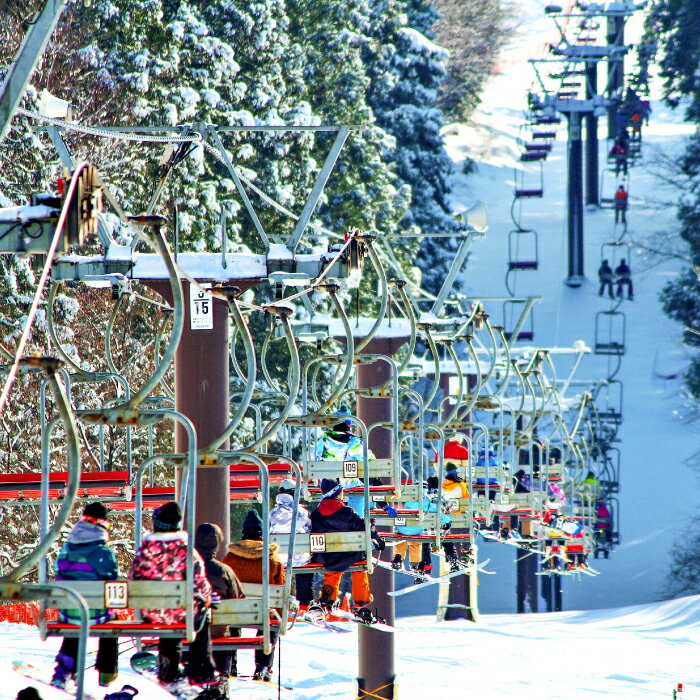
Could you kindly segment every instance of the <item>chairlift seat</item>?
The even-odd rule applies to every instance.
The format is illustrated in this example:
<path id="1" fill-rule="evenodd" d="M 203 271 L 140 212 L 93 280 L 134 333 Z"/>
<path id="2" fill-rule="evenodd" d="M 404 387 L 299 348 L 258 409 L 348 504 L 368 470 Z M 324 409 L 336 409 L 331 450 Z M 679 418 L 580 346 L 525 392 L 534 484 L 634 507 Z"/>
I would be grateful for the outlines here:
<path id="1" fill-rule="evenodd" d="M 518 159 L 522 162 L 532 162 L 537 161 L 546 160 L 548 155 L 548 151 L 544 150 L 538 150 L 536 151 L 526 151 L 522 153 Z"/>
<path id="2" fill-rule="evenodd" d="M 527 151 L 551 151 L 552 147 L 552 143 L 525 143 L 523 148 Z M 552 131 L 552 138 L 556 135 Z M 533 133 L 533 139 L 537 138 Z M 546 136 L 540 138 L 547 138 Z"/>
<path id="3" fill-rule="evenodd" d="M 516 189 L 514 192 L 514 196 L 517 198 L 539 198 L 543 197 L 543 191 L 542 187 L 537 189 Z"/>
<path id="4" fill-rule="evenodd" d="M 551 124 L 557 124 L 561 123 L 561 117 L 557 116 L 538 116 L 534 118 L 534 123 L 538 125 Z"/>
<path id="5" fill-rule="evenodd" d="M 275 463 L 267 466 L 270 483 L 276 483 L 290 477 L 291 471 L 291 466 L 286 463 Z M 231 478 L 246 477 L 259 477 L 259 469 L 255 464 L 233 464 L 229 465 L 229 470 Z"/>
<path id="6" fill-rule="evenodd" d="M 554 140 L 556 137 L 556 131 L 542 131 L 540 132 L 532 132 L 532 140 Z M 548 143 L 547 145 L 551 147 Z"/>
<path id="7" fill-rule="evenodd" d="M 524 260 L 522 261 L 512 261 L 508 263 L 509 270 L 538 270 L 538 260 Z"/>

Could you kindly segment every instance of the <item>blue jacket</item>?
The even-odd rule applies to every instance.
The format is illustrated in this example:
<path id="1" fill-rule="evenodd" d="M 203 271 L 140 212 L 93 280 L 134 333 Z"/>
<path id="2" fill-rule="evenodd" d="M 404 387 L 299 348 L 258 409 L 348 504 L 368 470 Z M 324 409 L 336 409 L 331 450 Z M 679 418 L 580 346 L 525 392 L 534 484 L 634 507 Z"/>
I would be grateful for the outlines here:
<path id="1" fill-rule="evenodd" d="M 72 529 L 58 556 L 55 568 L 56 580 L 80 581 L 95 580 L 114 580 L 119 576 L 114 551 L 107 545 L 108 535 L 107 531 L 98 525 L 81 520 Z M 90 619 L 92 624 L 104 623 L 113 618 L 109 609 L 90 609 Z M 61 623 L 80 624 L 80 619 L 77 609 L 63 609 L 59 611 Z"/>
<path id="2" fill-rule="evenodd" d="M 406 535 L 419 535 L 423 533 L 426 527 L 421 526 L 399 526 L 395 529 L 399 534 Z M 427 496 L 423 496 L 423 513 L 437 513 L 437 505 L 433 502 Z M 419 505 L 418 501 L 409 501 L 404 504 L 404 508 L 410 510 L 419 510 Z M 444 514 L 440 514 L 440 521 L 442 525 L 448 524 L 452 521 Z M 434 523 L 434 518 L 430 517 L 429 520 L 431 527 Z"/>

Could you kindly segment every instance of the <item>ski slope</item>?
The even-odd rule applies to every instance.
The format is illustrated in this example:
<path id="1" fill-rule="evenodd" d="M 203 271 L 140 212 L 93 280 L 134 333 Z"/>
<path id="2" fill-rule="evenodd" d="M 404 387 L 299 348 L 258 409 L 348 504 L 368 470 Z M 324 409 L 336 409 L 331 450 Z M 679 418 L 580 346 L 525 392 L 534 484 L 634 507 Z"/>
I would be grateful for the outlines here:
<path id="1" fill-rule="evenodd" d="M 697 641 L 700 637 L 700 595 L 649 605 L 591 611 L 517 615 L 487 615 L 476 625 L 463 621 L 436 624 L 431 617 L 406 617 L 397 622 L 395 636 L 397 674 L 400 700 L 416 700 L 464 697 L 493 700 L 540 700 L 588 700 L 605 697 L 628 700 L 670 698 L 677 683 L 684 683 L 679 700 L 700 699 L 700 659 L 697 653 Z M 302 623 L 290 631 L 281 644 L 282 685 L 280 697 L 289 700 L 319 700 L 329 698 L 351 700 L 357 669 L 357 632 L 336 635 Z M 0 624 L 3 642 L 0 648 L 0 700 L 11 699 L 28 682 L 11 670 L 12 659 L 20 658 L 36 665 L 51 666 L 59 640 L 39 641 L 35 628 L 19 624 Z M 128 653 L 120 656 L 120 677 L 115 689 L 128 682 L 141 690 L 139 697 L 155 700 L 173 697 L 128 670 Z M 277 688 L 244 680 L 230 682 L 231 696 L 251 700 L 277 699 Z M 239 670 L 246 675 L 253 672 L 252 652 L 239 652 Z M 41 687 L 43 700 L 66 700 L 66 693 Z M 95 670 L 87 672 L 88 690 L 98 693 Z"/>
<path id="2" fill-rule="evenodd" d="M 626 352 L 617 378 L 624 384 L 623 423 L 619 432 L 621 453 L 620 530 L 622 542 L 609 559 L 593 562 L 603 574 L 577 582 L 570 577 L 564 581 L 564 609 L 588 609 L 650 602 L 662 598 L 671 544 L 682 538 L 690 518 L 696 514 L 700 499 L 697 477 L 685 461 L 697 451 L 698 430 L 684 422 L 680 378 L 662 380 L 658 375 L 681 375 L 686 362 L 685 349 L 680 346 L 681 328 L 662 313 L 658 299 L 662 286 L 677 273 L 678 263 L 654 261 L 633 245 L 631 260 L 636 300 L 621 304 L 626 317 Z M 516 140 L 523 117 L 524 96 L 533 74 L 525 58 L 541 55 L 542 35 L 549 22 L 541 12 L 546 2 L 527 2 L 518 37 L 486 91 L 482 105 L 470 126 L 454 125 L 446 128 L 445 141 L 459 173 L 465 156 L 478 160 L 477 174 L 456 176 L 453 198 L 456 209 L 464 209 L 480 198 L 488 208 L 489 230 L 485 238 L 476 241 L 463 278 L 467 295 L 507 296 L 505 283 L 508 255 L 508 232 L 514 227 L 510 215 L 515 167 L 519 153 Z M 601 262 L 601 244 L 620 236 L 614 229 L 612 210 L 588 211 L 584 217 L 586 282 L 575 290 L 562 284 L 567 274 L 567 192 L 566 121 L 558 127 L 558 138 L 548 159 L 544 163 L 544 198 L 523 200 L 521 222 L 539 233 L 540 269 L 517 273 L 516 295 L 540 295 L 544 298 L 534 308 L 534 345 L 569 347 L 580 338 L 593 347 L 596 312 L 610 308 L 608 300 L 599 298 L 597 270 Z M 673 156 L 682 153 L 684 140 L 695 128 L 682 122 L 682 110 L 674 112 L 655 98 L 650 124 L 643 129 L 642 161 L 630 170 L 628 240 L 642 242 L 655 232 L 668 232 L 677 226 L 674 206 L 658 207 L 658 201 L 676 202 L 679 193 L 665 188 L 652 172 L 657 149 Z M 481 547 L 480 558 L 488 557 L 499 575 L 490 577 L 479 590 L 482 612 L 515 612 L 515 555 L 511 549 L 491 544 Z M 608 377 L 608 357 L 590 355 L 579 370 L 576 378 L 592 379 Z M 600 120 L 600 163 L 606 163 L 606 120 Z M 641 13 L 629 23 L 626 39 L 633 42 L 640 30 Z M 498 322 L 499 304 L 487 309 Z M 608 177 L 608 196 L 612 196 L 616 184 Z"/>

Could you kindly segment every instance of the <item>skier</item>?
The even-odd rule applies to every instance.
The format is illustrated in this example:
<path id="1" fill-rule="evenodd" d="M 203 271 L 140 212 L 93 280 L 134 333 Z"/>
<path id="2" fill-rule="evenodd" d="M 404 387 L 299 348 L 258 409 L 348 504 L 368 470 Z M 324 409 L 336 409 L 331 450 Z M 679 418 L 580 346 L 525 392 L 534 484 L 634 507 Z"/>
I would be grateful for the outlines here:
<path id="1" fill-rule="evenodd" d="M 114 580 L 119 576 L 114 551 L 107 545 L 111 524 L 106 506 L 98 501 L 86 505 L 81 518 L 71 531 L 56 560 L 56 580 L 76 581 L 85 580 Z M 50 685 L 65 689 L 66 682 L 75 675 L 79 641 L 77 637 L 65 637 L 56 658 L 56 665 Z M 100 638 L 96 663 L 100 686 L 107 686 L 118 678 L 118 638 Z M 102 624 L 112 619 L 113 614 L 110 609 L 90 609 L 90 624 Z M 80 624 L 81 620 L 76 609 L 59 610 L 59 622 L 70 624 Z"/>
<path id="2" fill-rule="evenodd" d="M 394 550 L 395 554 L 392 561 L 392 567 L 397 570 L 401 570 L 408 549 L 410 568 L 417 573 L 428 575 L 432 572 L 432 567 L 429 543 L 422 543 L 418 541 L 396 543 Z M 428 514 L 426 520 L 430 523 L 434 522 L 433 514 L 437 512 L 438 504 L 425 493 L 422 499 L 422 509 L 424 514 Z M 418 525 L 412 526 L 397 526 L 396 530 L 400 535 L 413 536 L 423 534 L 425 527 Z M 450 552 L 448 559 L 451 565 L 456 561 L 453 543 L 445 545 L 446 555 Z M 450 528 L 451 521 L 447 515 L 442 512 L 440 516 L 441 528 L 446 531 Z M 404 504 L 405 509 L 414 510 L 419 510 L 420 505 L 418 501 L 409 501 Z M 428 481 L 423 483 L 424 491 L 428 489 Z M 424 578 L 417 578 L 416 583 L 423 582 Z"/>
<path id="3" fill-rule="evenodd" d="M 263 583 L 262 575 L 263 537 L 262 522 L 257 512 L 251 508 L 246 515 L 242 527 L 242 536 L 240 541 L 229 544 L 227 553 L 224 558 L 224 563 L 231 567 L 241 583 Z M 273 649 L 266 655 L 262 649 L 256 649 L 254 679 L 258 680 L 269 681 L 272 675 L 272 667 L 274 656 L 274 645 L 276 641 L 276 635 L 273 631 L 272 636 Z M 283 585 L 285 581 L 285 571 L 283 563 L 277 553 L 279 546 L 275 543 L 271 543 L 269 550 L 269 560 L 270 566 L 268 583 L 274 585 Z M 235 652 L 234 653 L 234 666 L 236 665 Z"/>
<path id="4" fill-rule="evenodd" d="M 134 555 L 129 576 L 133 580 L 185 580 L 187 561 L 187 532 L 180 529 L 182 514 L 179 504 L 172 501 L 164 504 L 155 510 L 152 517 L 153 532 L 146 535 L 142 544 Z M 211 653 L 208 610 L 211 604 L 212 588 L 205 574 L 205 565 L 196 549 L 194 555 L 193 570 L 195 606 L 195 627 L 198 631 L 189 648 L 189 661 L 186 672 L 188 678 L 195 684 L 208 682 L 215 678 L 215 669 Z M 162 684 L 167 685 L 178 681 L 181 656 L 181 641 L 176 638 L 160 638 L 158 645 L 158 677 Z M 169 625 L 185 623 L 185 608 L 173 609 L 144 609 L 140 611 L 146 622 Z"/>
<path id="5" fill-rule="evenodd" d="M 291 532 L 293 504 L 293 496 L 295 489 L 295 482 L 290 479 L 284 479 L 280 485 L 279 493 L 276 498 L 276 506 L 269 512 L 270 534 L 287 534 Z M 306 611 L 313 598 L 313 573 L 299 574 L 295 575 L 296 595 L 299 604 L 300 613 Z M 295 533 L 311 533 L 311 522 L 308 510 L 299 504 L 295 528 Z M 293 560 L 293 566 L 300 566 L 311 562 L 311 553 L 294 553 Z"/>
<path id="6" fill-rule="evenodd" d="M 602 263 L 598 271 L 598 275 L 600 283 L 599 292 L 599 296 L 603 296 L 605 290 L 607 287 L 609 298 L 614 299 L 613 288 L 613 282 L 614 276 L 613 271 L 609 264 L 607 259 L 602 261 Z"/>
<path id="7" fill-rule="evenodd" d="M 633 286 L 631 278 L 631 270 L 623 257 L 620 263 L 615 269 L 615 273 L 617 284 L 616 292 L 617 296 L 621 298 L 623 294 L 623 285 L 627 287 L 627 295 L 628 300 L 633 300 L 634 296 L 633 291 Z"/>
<path id="8" fill-rule="evenodd" d="M 316 509 L 311 512 L 312 533 L 365 531 L 365 522 L 353 509 L 342 501 L 343 486 L 336 480 L 322 479 L 321 484 L 322 500 Z M 357 562 L 365 559 L 365 553 L 361 551 L 317 554 L 317 560 L 324 564 L 325 572 L 320 604 L 325 607 L 332 607 L 336 600 L 343 572 Z M 368 573 L 364 571 L 352 571 L 352 596 L 356 609 L 360 609 L 370 604 L 373 598 L 370 592 Z M 372 536 L 379 549 L 384 549 L 384 543 L 377 533 L 373 531 Z"/>
<path id="9" fill-rule="evenodd" d="M 628 204 L 628 194 L 622 185 L 620 185 L 615 193 L 614 199 L 615 209 L 615 225 L 620 221 L 626 226 L 626 211 Z"/>
<path id="10" fill-rule="evenodd" d="M 214 557 L 224 542 L 223 532 L 217 524 L 211 523 L 201 523 L 198 527 L 195 534 L 195 548 L 204 561 L 206 576 L 214 591 L 212 597 L 214 603 L 219 599 L 232 599 L 244 597 L 240 583 L 232 569 Z M 237 671 L 233 664 L 233 651 L 215 651 L 213 656 L 216 669 L 226 678 L 237 675 Z M 212 625 L 210 629 L 210 637 L 217 638 L 241 635 L 239 629 L 230 630 L 227 625 Z"/>

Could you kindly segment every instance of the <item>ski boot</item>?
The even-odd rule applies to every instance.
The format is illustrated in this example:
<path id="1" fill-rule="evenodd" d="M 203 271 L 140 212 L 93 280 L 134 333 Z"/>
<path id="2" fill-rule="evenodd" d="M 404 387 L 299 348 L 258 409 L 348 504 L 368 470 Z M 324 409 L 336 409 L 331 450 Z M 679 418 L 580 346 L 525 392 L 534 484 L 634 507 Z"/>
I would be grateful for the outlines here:
<path id="1" fill-rule="evenodd" d="M 74 679 L 75 675 L 74 671 L 76 663 L 75 658 L 59 652 L 56 658 L 56 666 L 50 684 L 55 687 L 65 690 L 68 681 Z"/>
<path id="2" fill-rule="evenodd" d="M 334 592 L 334 588 L 328 585 L 324 585 L 321 591 L 321 595 L 318 603 L 320 607 L 329 612 L 333 607 L 335 602 L 332 597 Z"/>
<path id="3" fill-rule="evenodd" d="M 266 682 L 270 682 L 272 675 L 271 670 L 269 667 L 258 664 L 253 675 L 253 680 L 258 680 Z"/>
<path id="4" fill-rule="evenodd" d="M 118 672 L 99 672 L 99 687 L 106 687 L 118 679 Z"/>
<path id="5" fill-rule="evenodd" d="M 395 554 L 392 560 L 391 565 L 392 569 L 397 570 L 401 570 L 403 565 L 403 558 L 399 553 Z"/>
<path id="6" fill-rule="evenodd" d="M 463 568 L 462 564 L 458 558 L 455 556 L 447 558 L 447 562 L 449 565 L 449 569 L 451 573 L 457 572 Z"/>
<path id="7" fill-rule="evenodd" d="M 131 685 L 124 685 L 121 690 L 109 694 L 105 696 L 105 700 L 131 700 L 139 691 Z"/>
<path id="8" fill-rule="evenodd" d="M 354 613 L 358 621 L 363 624 L 370 625 L 377 621 L 377 618 L 373 614 L 369 607 L 362 607 L 358 608 L 355 608 Z"/>

